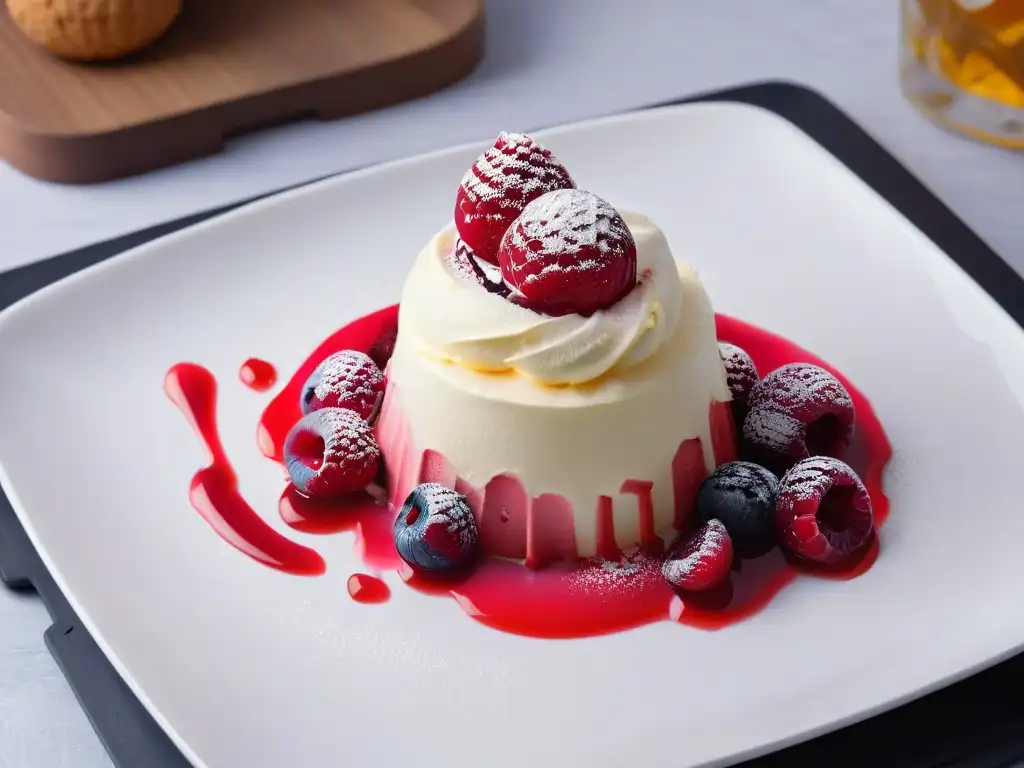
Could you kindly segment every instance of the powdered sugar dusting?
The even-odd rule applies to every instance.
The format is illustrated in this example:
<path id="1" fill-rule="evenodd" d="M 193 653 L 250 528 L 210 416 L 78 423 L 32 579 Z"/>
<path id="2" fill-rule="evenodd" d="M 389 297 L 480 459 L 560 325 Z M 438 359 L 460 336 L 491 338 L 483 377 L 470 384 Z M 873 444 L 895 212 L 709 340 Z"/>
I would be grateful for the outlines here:
<path id="1" fill-rule="evenodd" d="M 514 302 L 540 313 L 551 315 L 578 314 L 587 316 L 613 305 L 629 293 L 636 285 L 637 260 L 636 245 L 626 223 L 610 204 L 589 192 L 576 189 L 563 189 L 544 194 L 529 204 L 503 235 L 498 252 L 502 276 L 511 290 Z"/>
<path id="2" fill-rule="evenodd" d="M 483 286 L 488 292 L 506 296 L 509 290 L 502 280 L 500 268 L 479 258 L 465 242 L 458 238 L 453 247 L 445 257 L 445 262 L 448 268 L 454 276 Z"/>
<path id="3" fill-rule="evenodd" d="M 439 483 L 423 483 L 417 488 L 423 507 L 420 511 L 427 514 L 426 528 L 436 525 L 441 526 L 450 535 L 457 538 L 460 549 L 467 549 L 475 546 L 477 542 L 477 526 L 468 502 L 465 496 Z"/>
<path id="4" fill-rule="evenodd" d="M 755 384 L 749 398 L 750 411 L 744 420 L 743 437 L 759 449 L 795 460 L 817 454 L 837 455 L 847 443 L 854 427 L 855 417 L 853 401 L 843 384 L 832 374 L 819 366 L 805 363 L 791 363 L 776 369 Z M 812 433 L 808 428 L 815 424 L 821 428 Z M 806 443 L 812 434 L 814 445 Z"/>
<path id="5" fill-rule="evenodd" d="M 802 437 L 805 427 L 801 422 L 787 414 L 765 408 L 752 410 L 747 416 L 743 425 L 743 436 L 745 440 L 781 454 Z"/>
<path id="6" fill-rule="evenodd" d="M 333 495 L 365 489 L 373 479 L 380 465 L 381 453 L 371 428 L 365 419 L 350 409 L 327 407 L 311 412 L 298 421 L 289 432 L 284 445 L 285 464 L 292 483 L 301 493 L 313 496 Z"/>
<path id="7" fill-rule="evenodd" d="M 307 417 L 314 432 L 322 437 L 325 445 L 323 462 L 320 472 L 331 467 L 341 467 L 347 470 L 361 469 L 378 462 L 381 456 L 379 447 L 368 422 L 353 411 L 340 408 L 324 408 L 314 412 Z"/>
<path id="8" fill-rule="evenodd" d="M 850 466 L 840 460 L 830 457 L 817 456 L 799 461 L 784 475 L 781 482 L 780 495 L 787 503 L 820 500 L 833 486 L 855 486 L 867 499 L 867 493 L 862 481 Z"/>
<path id="9" fill-rule="evenodd" d="M 781 543 L 792 552 L 811 561 L 837 563 L 861 549 L 870 539 L 875 526 L 871 499 L 863 483 L 851 467 L 836 458 L 815 456 L 798 462 L 782 478 L 776 510 L 775 523 L 781 534 Z"/>
<path id="10" fill-rule="evenodd" d="M 662 575 L 673 586 L 683 586 L 700 570 L 722 557 L 730 541 L 725 527 L 718 519 L 713 519 L 703 528 L 699 534 L 684 541 L 680 547 L 670 552 L 662 565 Z"/>
<path id="11" fill-rule="evenodd" d="M 583 272 L 600 269 L 605 264 L 605 259 L 592 258 L 580 259 L 553 259 L 581 253 L 592 253 L 607 257 L 621 256 L 635 247 L 632 235 L 621 216 L 607 201 L 592 193 L 577 189 L 561 189 L 543 194 L 528 205 L 506 235 L 512 246 L 524 253 L 526 265 L 538 259 L 548 261 L 538 275 L 530 275 L 526 280 L 539 279 L 546 271 Z"/>
<path id="12" fill-rule="evenodd" d="M 384 377 L 376 363 L 365 353 L 353 350 L 343 350 L 328 357 L 319 364 L 303 388 L 301 406 L 304 413 L 327 407 L 349 408 L 364 418 L 369 417 L 384 389 Z"/>
<path id="13" fill-rule="evenodd" d="M 544 192 L 574 184 L 567 172 L 550 151 L 524 134 L 502 132 L 493 146 L 481 155 L 462 179 L 461 185 L 468 198 L 478 205 L 464 212 L 466 222 L 471 223 L 478 218 L 491 221 L 502 221 L 509 206 L 519 210 L 523 204 L 516 206 L 514 202 L 529 200 Z M 490 207 L 479 203 L 494 203 Z"/>
<path id="14" fill-rule="evenodd" d="M 575 569 L 567 577 L 570 591 L 574 593 L 613 592 L 619 593 L 632 590 L 641 591 L 660 581 L 660 559 L 635 547 L 627 550 L 615 561 L 600 557 L 591 558 Z"/>
<path id="15" fill-rule="evenodd" d="M 731 343 L 719 342 L 719 350 L 727 375 L 727 383 L 734 401 L 745 407 L 747 403 L 751 392 L 759 377 L 755 364 L 749 354 L 741 348 Z"/>
<path id="16" fill-rule="evenodd" d="M 720 491 L 754 495 L 755 500 L 761 505 L 768 507 L 774 504 L 778 486 L 778 480 L 774 474 L 767 469 L 757 464 L 743 461 L 737 461 L 720 465 L 712 475 L 715 487 Z"/>
<path id="17" fill-rule="evenodd" d="M 853 402 L 848 392 L 838 379 L 823 368 L 805 363 L 791 363 L 774 370 L 756 385 L 750 395 L 751 408 L 769 404 L 775 405 L 782 404 L 792 413 L 814 410 L 840 411 L 853 408 Z"/>
<path id="18" fill-rule="evenodd" d="M 445 262 L 453 275 L 460 278 L 474 282 L 479 282 L 479 278 L 471 263 L 472 252 L 461 239 L 457 239 L 452 249 L 445 254 Z"/>

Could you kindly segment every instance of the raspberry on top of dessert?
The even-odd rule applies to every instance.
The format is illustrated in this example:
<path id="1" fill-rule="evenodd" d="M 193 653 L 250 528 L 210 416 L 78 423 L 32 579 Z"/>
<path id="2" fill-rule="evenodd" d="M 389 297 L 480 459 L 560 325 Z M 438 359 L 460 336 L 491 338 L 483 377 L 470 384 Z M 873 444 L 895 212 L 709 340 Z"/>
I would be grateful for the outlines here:
<path id="1" fill-rule="evenodd" d="M 501 273 L 515 303 L 543 314 L 555 316 L 574 314 L 589 316 L 600 310 L 611 307 L 627 295 L 636 286 L 637 250 L 634 239 L 625 221 L 611 205 L 593 193 L 577 189 L 563 189 L 543 194 L 529 204 L 507 230 L 501 242 L 498 257 Z"/>
<path id="2" fill-rule="evenodd" d="M 550 151 L 523 134 L 502 132 L 492 147 L 485 151 L 465 174 L 457 192 L 455 218 L 460 237 L 479 258 L 494 265 L 498 265 L 498 250 L 501 240 L 512 223 L 530 202 L 547 192 L 576 186 L 568 172 Z"/>
<path id="3" fill-rule="evenodd" d="M 504 270 L 515 273 L 511 281 L 498 276 L 505 292 L 492 290 L 484 273 L 465 266 L 474 256 L 456 237 L 450 225 L 434 236 L 415 263 L 403 293 L 400 313 L 409 318 L 420 352 L 473 371 L 521 374 L 539 385 L 584 385 L 613 372 L 622 372 L 653 357 L 679 331 L 691 339 L 713 331 L 711 305 L 694 270 L 675 262 L 664 234 L 648 217 L 626 211 L 619 219 L 627 237 L 603 260 L 581 258 L 577 245 L 561 256 L 540 251 L 540 256 L 505 261 L 506 249 L 502 250 Z M 703 353 L 717 369 L 711 336 Z M 715 372 L 717 391 L 725 393 L 724 379 Z M 596 238 L 596 220 L 589 236 Z"/>

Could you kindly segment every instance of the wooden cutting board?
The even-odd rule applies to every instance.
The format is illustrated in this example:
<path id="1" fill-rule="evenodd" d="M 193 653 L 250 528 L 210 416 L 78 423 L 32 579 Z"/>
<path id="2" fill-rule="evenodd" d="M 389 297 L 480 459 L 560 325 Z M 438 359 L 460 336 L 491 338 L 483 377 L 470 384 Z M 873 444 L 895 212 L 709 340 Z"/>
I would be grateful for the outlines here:
<path id="1" fill-rule="evenodd" d="M 0 156 L 23 172 L 42 179 L 70 183 L 92 183 L 141 173 L 219 151 L 227 138 L 273 124 L 311 116 L 326 120 L 378 108 L 431 93 L 466 76 L 482 58 L 484 47 L 484 0 L 185 0 L 185 10 L 165 37 L 135 57 L 111 64 L 73 64 L 56 59 L 27 40 L 0 6 Z"/>

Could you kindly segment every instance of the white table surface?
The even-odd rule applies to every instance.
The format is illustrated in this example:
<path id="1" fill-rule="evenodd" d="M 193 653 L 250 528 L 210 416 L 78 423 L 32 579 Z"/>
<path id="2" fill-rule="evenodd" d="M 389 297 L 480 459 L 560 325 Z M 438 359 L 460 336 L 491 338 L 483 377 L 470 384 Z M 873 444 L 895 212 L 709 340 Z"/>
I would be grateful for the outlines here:
<path id="1" fill-rule="evenodd" d="M 819 89 L 855 118 L 1011 263 L 1024 272 L 1024 228 L 1019 221 L 1024 199 L 1024 156 L 973 143 L 938 131 L 904 102 L 897 88 L 897 3 L 893 0 L 786 0 L 782 4 L 751 0 L 488 0 L 488 56 L 477 72 L 454 88 L 420 101 L 334 123 L 307 123 L 276 129 L 232 142 L 223 154 L 135 179 L 89 187 L 65 187 L 34 181 L 0 164 L 0 271 L 173 218 L 325 174 L 471 140 L 488 140 L 500 130 L 528 130 L 637 107 L 698 91 L 769 78 L 797 80 Z M 112 765 L 41 640 L 50 619 L 37 599 L 0 590 L 0 768 L 108 768 Z"/>

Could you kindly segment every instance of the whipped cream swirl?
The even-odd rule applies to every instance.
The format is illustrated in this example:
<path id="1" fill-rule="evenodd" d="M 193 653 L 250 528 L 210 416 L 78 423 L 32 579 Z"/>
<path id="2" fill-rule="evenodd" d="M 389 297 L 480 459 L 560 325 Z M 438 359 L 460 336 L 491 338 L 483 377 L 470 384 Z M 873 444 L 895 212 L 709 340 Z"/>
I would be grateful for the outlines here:
<path id="1" fill-rule="evenodd" d="M 421 253 L 407 281 L 401 301 L 401 334 L 415 343 L 420 352 L 464 367 L 491 372 L 516 371 L 548 386 L 588 383 L 615 369 L 621 370 L 648 360 L 674 332 L 680 316 L 683 290 L 679 272 L 664 234 L 650 219 L 636 213 L 621 212 L 636 244 L 638 285 L 616 304 L 587 317 L 572 315 L 554 317 L 538 314 L 487 291 L 479 282 L 452 267 L 449 259 L 456 237 L 452 224 L 436 235 Z"/>

